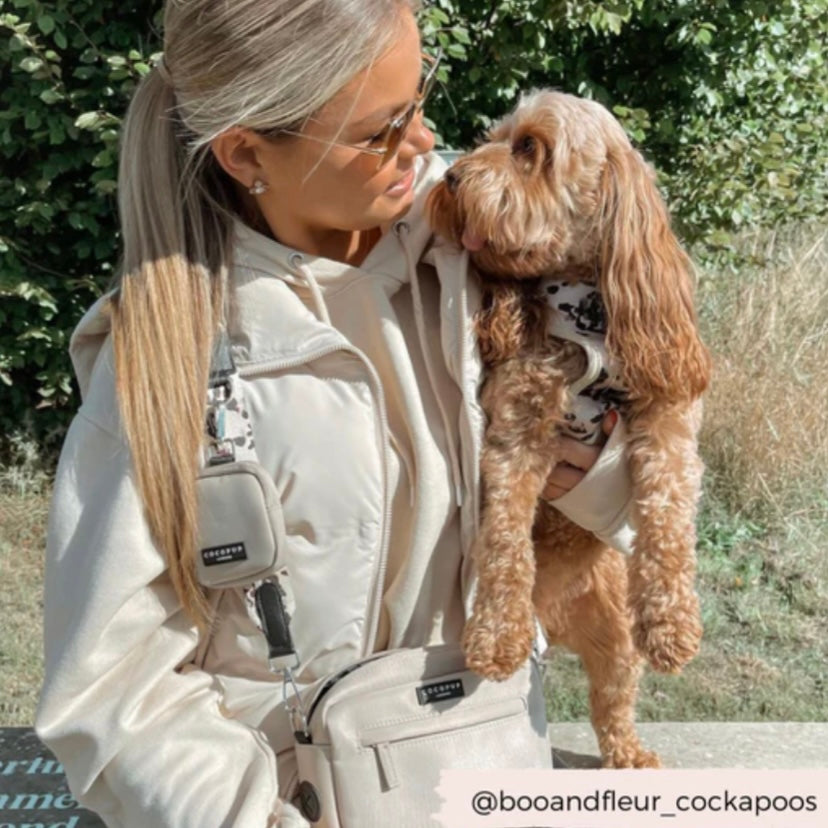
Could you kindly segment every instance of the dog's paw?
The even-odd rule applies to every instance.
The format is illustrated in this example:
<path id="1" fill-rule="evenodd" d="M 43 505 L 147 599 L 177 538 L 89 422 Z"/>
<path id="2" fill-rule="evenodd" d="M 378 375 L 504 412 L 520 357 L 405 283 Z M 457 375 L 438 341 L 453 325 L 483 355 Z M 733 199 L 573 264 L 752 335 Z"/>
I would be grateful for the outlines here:
<path id="1" fill-rule="evenodd" d="M 602 756 L 602 767 L 609 769 L 644 768 L 659 768 L 662 766 L 657 752 L 645 750 L 639 746 L 629 749 L 624 749 L 620 748 L 607 755 Z"/>
<path id="2" fill-rule="evenodd" d="M 689 605 L 674 607 L 672 611 L 660 613 L 654 612 L 644 612 L 636 621 L 633 628 L 633 635 L 636 646 L 655 670 L 666 673 L 678 673 L 699 651 L 702 632 L 696 596 L 692 596 Z"/>
<path id="3" fill-rule="evenodd" d="M 500 681 L 507 679 L 515 673 L 530 655 L 535 635 L 534 615 L 531 615 L 521 623 L 509 623 L 509 619 L 488 617 L 476 613 L 465 626 L 462 642 L 467 667 L 479 675 L 489 680 Z"/>

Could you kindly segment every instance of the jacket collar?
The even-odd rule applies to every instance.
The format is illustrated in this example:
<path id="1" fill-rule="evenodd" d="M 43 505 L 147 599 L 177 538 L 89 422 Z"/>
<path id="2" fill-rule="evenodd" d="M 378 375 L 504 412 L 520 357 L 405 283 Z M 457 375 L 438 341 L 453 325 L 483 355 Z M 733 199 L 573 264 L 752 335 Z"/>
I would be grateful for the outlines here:
<path id="1" fill-rule="evenodd" d="M 280 244 L 237 221 L 235 225 L 236 240 L 230 278 L 232 287 L 228 323 L 234 356 L 240 364 L 296 358 L 324 347 L 345 344 L 345 339 L 337 331 L 321 322 L 297 293 L 304 289 L 304 283 L 296 273 L 295 255 L 302 256 L 304 263 L 322 280 L 335 277 L 351 269 L 348 265 L 319 257 L 311 257 Z M 74 331 L 70 343 L 70 353 L 83 398 L 86 393 L 93 368 L 111 327 L 107 308 L 111 293 L 106 293 L 90 307 Z M 408 227 L 407 242 L 416 261 L 420 258 L 433 237 L 425 213 L 425 204 L 428 193 L 445 171 L 446 163 L 433 152 L 422 160 L 415 185 L 415 201 L 403 220 Z M 357 271 L 395 280 L 401 284 L 407 281 L 406 261 L 400 239 L 391 226 Z"/>
<path id="2" fill-rule="evenodd" d="M 307 270 L 322 291 L 353 278 L 366 277 L 388 280 L 392 290 L 409 281 L 404 242 L 417 262 L 433 238 L 425 212 L 425 204 L 429 192 L 445 171 L 445 162 L 433 153 L 420 163 L 415 184 L 415 198 L 411 208 L 400 221 L 389 227 L 359 267 L 308 254 L 288 247 L 236 221 L 228 323 L 235 358 L 240 365 L 294 359 L 324 348 L 347 344 L 344 337 L 322 321 L 314 310 L 311 287 L 308 283 Z M 404 237 L 397 232 L 399 222 L 407 225 Z"/>

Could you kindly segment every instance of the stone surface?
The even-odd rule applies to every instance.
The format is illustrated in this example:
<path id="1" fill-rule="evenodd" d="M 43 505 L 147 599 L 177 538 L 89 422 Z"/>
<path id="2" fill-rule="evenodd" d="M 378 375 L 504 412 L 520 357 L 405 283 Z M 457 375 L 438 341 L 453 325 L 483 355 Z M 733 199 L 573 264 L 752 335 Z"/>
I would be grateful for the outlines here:
<path id="1" fill-rule="evenodd" d="M 30 728 L 0 728 L 0 826 L 11 826 L 15 828 L 26 826 L 40 826 L 44 828 L 104 828 L 104 823 L 94 814 L 80 807 L 69 792 L 61 766 L 50 751 L 40 742 Z"/>
<path id="2" fill-rule="evenodd" d="M 643 747 L 659 752 L 664 768 L 748 768 L 763 769 L 828 768 L 828 723 L 642 723 L 637 726 Z M 549 734 L 556 760 L 556 767 L 600 767 L 597 742 L 589 722 L 550 724 Z"/>

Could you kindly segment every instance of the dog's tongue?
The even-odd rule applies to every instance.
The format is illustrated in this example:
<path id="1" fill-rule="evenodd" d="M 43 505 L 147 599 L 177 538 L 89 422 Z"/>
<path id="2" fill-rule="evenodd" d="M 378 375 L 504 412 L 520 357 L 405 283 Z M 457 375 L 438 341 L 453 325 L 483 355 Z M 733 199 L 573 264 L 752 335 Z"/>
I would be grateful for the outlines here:
<path id="1" fill-rule="evenodd" d="M 463 233 L 461 240 L 463 247 L 472 252 L 479 251 L 484 247 L 486 242 L 484 238 L 466 229 Z"/>

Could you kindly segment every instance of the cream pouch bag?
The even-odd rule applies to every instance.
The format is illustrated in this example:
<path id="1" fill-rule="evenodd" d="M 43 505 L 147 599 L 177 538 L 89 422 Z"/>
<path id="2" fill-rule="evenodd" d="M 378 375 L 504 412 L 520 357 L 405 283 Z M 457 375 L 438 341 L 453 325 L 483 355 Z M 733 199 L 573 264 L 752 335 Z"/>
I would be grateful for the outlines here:
<path id="1" fill-rule="evenodd" d="M 280 571 L 286 542 L 284 524 L 277 490 L 273 481 L 259 464 L 251 461 L 241 461 L 204 468 L 196 482 L 199 512 L 199 544 L 195 570 L 201 584 L 212 589 L 248 585 Z"/>
<path id="2" fill-rule="evenodd" d="M 551 768 L 551 752 L 546 735 L 546 716 L 540 676 L 535 659 L 530 659 L 515 675 L 503 682 L 488 682 L 465 668 L 461 648 L 449 645 L 393 651 L 361 661 L 327 680 L 308 703 L 305 729 L 298 732 L 296 750 L 299 773 L 298 805 L 310 823 L 321 828 L 428 828 L 438 824 L 431 816 L 441 809 L 437 790 L 441 770 L 451 768 Z"/>
<path id="3" fill-rule="evenodd" d="M 279 493 L 272 478 L 259 464 L 249 415 L 245 402 L 242 384 L 232 358 L 226 332 L 218 333 L 213 354 L 207 396 L 203 466 L 196 481 L 199 516 L 199 531 L 196 571 L 200 584 L 209 588 L 248 587 L 271 576 L 286 578 L 285 562 L 286 538 Z"/>

